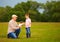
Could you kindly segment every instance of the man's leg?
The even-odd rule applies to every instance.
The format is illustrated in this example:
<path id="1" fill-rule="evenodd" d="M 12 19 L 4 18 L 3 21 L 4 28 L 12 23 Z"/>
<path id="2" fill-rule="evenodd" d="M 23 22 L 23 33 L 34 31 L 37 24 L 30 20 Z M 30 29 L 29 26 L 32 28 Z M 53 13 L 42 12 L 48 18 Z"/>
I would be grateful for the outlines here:
<path id="1" fill-rule="evenodd" d="M 10 33 L 8 34 L 8 38 L 17 38 L 17 37 L 13 31 L 12 33 Z"/>
<path id="2" fill-rule="evenodd" d="M 20 29 L 20 28 L 16 30 L 15 33 L 17 37 L 17 39 L 21 30 Z"/>
<path id="3" fill-rule="evenodd" d="M 9 34 L 7 34 L 7 38 L 10 38 Z"/>

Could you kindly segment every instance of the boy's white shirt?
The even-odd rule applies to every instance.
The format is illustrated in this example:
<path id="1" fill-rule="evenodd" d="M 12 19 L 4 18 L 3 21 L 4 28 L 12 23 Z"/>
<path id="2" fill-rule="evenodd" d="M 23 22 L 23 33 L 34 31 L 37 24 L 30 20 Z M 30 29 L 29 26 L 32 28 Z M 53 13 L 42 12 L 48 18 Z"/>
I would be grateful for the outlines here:
<path id="1" fill-rule="evenodd" d="M 25 22 L 25 26 L 27 27 L 31 27 L 31 19 L 29 18 L 27 18 Z"/>

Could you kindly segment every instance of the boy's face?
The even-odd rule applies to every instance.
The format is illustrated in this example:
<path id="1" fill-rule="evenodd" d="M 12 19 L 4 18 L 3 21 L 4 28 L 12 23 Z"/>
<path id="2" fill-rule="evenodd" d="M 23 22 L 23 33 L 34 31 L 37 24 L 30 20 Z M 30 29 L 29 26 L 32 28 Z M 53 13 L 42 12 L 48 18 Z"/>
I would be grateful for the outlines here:
<path id="1" fill-rule="evenodd" d="M 26 14 L 25 16 L 26 20 L 28 17 Z"/>

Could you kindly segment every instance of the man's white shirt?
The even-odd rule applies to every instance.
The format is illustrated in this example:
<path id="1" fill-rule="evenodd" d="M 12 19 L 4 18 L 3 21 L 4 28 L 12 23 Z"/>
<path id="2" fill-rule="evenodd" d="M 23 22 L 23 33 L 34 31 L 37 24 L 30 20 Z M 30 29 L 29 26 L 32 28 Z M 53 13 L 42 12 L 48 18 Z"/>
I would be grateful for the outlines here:
<path id="1" fill-rule="evenodd" d="M 8 26 L 8 33 L 15 32 L 16 29 L 19 29 L 17 22 L 13 20 L 10 20 Z"/>

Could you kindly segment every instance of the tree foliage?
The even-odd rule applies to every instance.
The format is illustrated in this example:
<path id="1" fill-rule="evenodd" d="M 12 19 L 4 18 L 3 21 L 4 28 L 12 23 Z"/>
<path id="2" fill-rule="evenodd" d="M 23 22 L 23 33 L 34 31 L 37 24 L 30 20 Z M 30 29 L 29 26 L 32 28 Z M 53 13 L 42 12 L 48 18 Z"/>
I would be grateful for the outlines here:
<path id="1" fill-rule="evenodd" d="M 16 14 L 18 17 L 17 21 L 22 21 L 20 20 L 25 21 L 25 16 L 23 16 L 27 13 L 31 14 L 30 15 L 30 17 L 32 20 L 33 21 L 41 22 L 39 21 L 44 22 L 60 22 L 60 1 L 50 1 L 52 2 L 47 1 L 44 5 L 44 3 L 39 3 L 35 1 L 26 1 L 28 2 L 23 2 L 16 4 L 13 8 L 9 6 L 4 7 L 0 7 L 0 22 L 7 22 L 12 18 L 10 17 L 14 14 Z M 39 11 L 40 9 L 44 9 L 43 13 L 40 13 Z"/>

